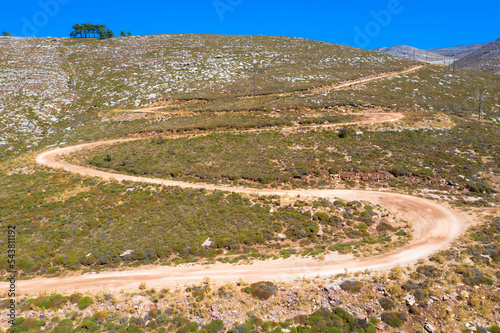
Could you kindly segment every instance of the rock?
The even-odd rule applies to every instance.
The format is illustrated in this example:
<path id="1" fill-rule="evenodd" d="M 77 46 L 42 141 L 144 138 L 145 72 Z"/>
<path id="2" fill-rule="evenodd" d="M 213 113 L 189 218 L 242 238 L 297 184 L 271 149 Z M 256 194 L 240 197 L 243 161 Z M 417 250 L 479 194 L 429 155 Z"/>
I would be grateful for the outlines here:
<path id="1" fill-rule="evenodd" d="M 425 332 L 432 333 L 437 333 L 437 331 L 430 323 L 426 322 L 424 326 L 424 328 Z"/>
<path id="2" fill-rule="evenodd" d="M 276 236 L 281 239 L 286 239 L 286 236 L 283 234 L 280 233 Z"/>
<path id="3" fill-rule="evenodd" d="M 126 250 L 125 252 L 118 256 L 123 257 L 129 255 L 135 251 L 132 250 Z"/>
<path id="4" fill-rule="evenodd" d="M 319 229 L 317 233 L 316 234 L 317 237 L 321 237 L 325 234 L 324 233 L 321 225 L 319 225 Z"/>
<path id="5" fill-rule="evenodd" d="M 471 331 L 476 332 L 477 330 L 476 326 L 475 324 L 471 322 L 467 322 L 465 325 L 466 328 Z"/>
<path id="6" fill-rule="evenodd" d="M 404 301 L 405 300 L 407 305 L 409 306 L 413 306 L 416 302 L 414 296 L 410 294 L 408 294 L 404 297 Z"/>
<path id="7" fill-rule="evenodd" d="M 213 242 L 209 239 L 211 238 L 207 238 L 207 240 L 201 245 L 204 247 L 209 247 L 213 245 Z"/>
<path id="8" fill-rule="evenodd" d="M 375 309 L 370 306 L 365 306 L 365 310 L 367 313 L 367 314 L 371 315 L 375 313 Z"/>

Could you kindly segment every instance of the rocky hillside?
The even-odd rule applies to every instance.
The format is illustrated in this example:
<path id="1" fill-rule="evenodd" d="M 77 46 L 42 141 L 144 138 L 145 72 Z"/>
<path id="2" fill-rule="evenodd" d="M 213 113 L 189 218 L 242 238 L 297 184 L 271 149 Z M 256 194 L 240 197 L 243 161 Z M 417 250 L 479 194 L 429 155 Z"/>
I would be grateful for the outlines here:
<path id="1" fill-rule="evenodd" d="M 37 144 L 44 136 L 49 135 L 55 131 L 58 124 L 66 119 L 66 113 L 75 97 L 68 84 L 68 75 L 62 65 L 64 63 L 63 44 L 60 39 L 17 38 L 16 37 L 0 38 L 0 150 L 7 152 L 18 149 L 18 145 L 22 143 L 26 148 Z"/>
<path id="2" fill-rule="evenodd" d="M 396 45 L 398 46 L 377 48 L 372 51 L 384 53 L 409 59 L 417 61 L 425 62 L 433 64 L 447 65 L 455 61 L 454 57 L 444 55 L 432 52 L 429 50 L 422 50 L 414 47 L 403 45 Z"/>
<path id="3" fill-rule="evenodd" d="M 189 99 L 194 98 L 211 100 L 236 96 L 298 90 L 354 79 L 372 74 L 403 69 L 412 65 L 410 61 L 390 56 L 344 46 L 295 38 L 260 36 L 171 35 L 156 35 L 152 36 L 138 36 L 105 40 L 92 39 L 0 37 L 0 151 L 3 157 L 15 154 L 23 149 L 37 146 L 42 139 L 57 131 L 69 130 L 90 119 L 95 112 L 108 109 L 133 107 L 169 98 Z"/>
<path id="4" fill-rule="evenodd" d="M 409 46 L 401 45 L 390 47 L 385 47 L 374 49 L 373 51 L 380 52 L 409 59 L 434 64 L 438 64 L 479 71 L 500 74 L 500 38 L 490 43 L 476 44 L 461 46 L 441 48 L 423 50 Z"/>
<path id="5" fill-rule="evenodd" d="M 500 38 L 487 44 L 478 50 L 458 60 L 455 64 L 457 67 L 480 71 L 489 72 L 500 75 Z"/>
<path id="6" fill-rule="evenodd" d="M 425 50 L 426 51 L 442 55 L 447 57 L 456 58 L 462 58 L 467 56 L 475 52 L 488 44 L 489 43 L 482 43 L 478 44 L 475 44 L 459 46 L 429 49 Z"/>

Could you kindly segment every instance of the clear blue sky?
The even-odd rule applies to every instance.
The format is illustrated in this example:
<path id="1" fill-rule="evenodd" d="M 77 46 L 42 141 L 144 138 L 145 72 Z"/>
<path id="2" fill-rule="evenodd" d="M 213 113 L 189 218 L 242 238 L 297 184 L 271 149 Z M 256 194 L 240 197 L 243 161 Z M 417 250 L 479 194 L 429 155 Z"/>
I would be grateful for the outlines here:
<path id="1" fill-rule="evenodd" d="M 500 0 L 455 1 L 423 0 L 342 0 L 278 1 L 248 0 L 141 0 L 102 1 L 92 0 L 0 0 L 2 4 L 0 15 L 0 31 L 6 31 L 18 36 L 33 35 L 67 37 L 74 23 L 86 23 L 105 24 L 118 34 L 123 28 L 135 35 L 179 33 L 232 34 L 262 34 L 300 37 L 366 48 L 404 44 L 422 48 L 444 47 L 492 41 L 500 36 Z"/>

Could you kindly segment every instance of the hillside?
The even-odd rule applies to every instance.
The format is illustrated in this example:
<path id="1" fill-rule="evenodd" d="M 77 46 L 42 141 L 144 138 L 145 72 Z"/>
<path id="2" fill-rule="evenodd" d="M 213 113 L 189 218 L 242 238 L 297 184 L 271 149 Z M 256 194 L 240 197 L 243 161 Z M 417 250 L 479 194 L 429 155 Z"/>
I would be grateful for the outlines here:
<path id="1" fill-rule="evenodd" d="M 454 58 L 462 58 L 467 56 L 477 51 L 489 43 L 481 43 L 479 44 L 475 44 L 459 46 L 439 48 L 430 49 L 424 50 L 426 51 L 442 55 L 447 57 Z"/>
<path id="2" fill-rule="evenodd" d="M 437 64 L 451 66 L 496 74 L 500 74 L 500 38 L 490 43 L 474 44 L 461 46 L 440 48 L 423 50 L 409 46 L 401 45 L 390 47 L 385 47 L 374 49 L 374 51 L 432 64 Z"/>
<path id="3" fill-rule="evenodd" d="M 434 64 L 447 65 L 453 62 L 457 58 L 450 56 L 433 52 L 430 50 L 422 50 L 414 47 L 403 45 L 398 45 L 391 47 L 385 47 L 373 49 L 373 51 L 379 52 L 412 60 Z"/>
<path id="4" fill-rule="evenodd" d="M 500 75 L 500 38 L 485 45 L 481 48 L 476 51 L 465 56 L 456 61 L 454 65 L 460 68 L 493 73 L 493 74 Z"/>
<path id="5" fill-rule="evenodd" d="M 53 133 L 71 129 L 87 120 L 98 110 L 133 107 L 169 98 L 211 100 L 251 94 L 264 94 L 285 91 L 301 90 L 370 75 L 374 72 L 389 72 L 412 66 L 411 62 L 394 57 L 338 45 L 293 38 L 257 36 L 164 35 L 138 36 L 108 40 L 89 40 L 0 37 L 0 125 L 3 129 L 0 135 L 0 151 L 8 155 L 16 154 L 23 149 L 34 147 Z"/>
<path id="6" fill-rule="evenodd" d="M 0 38 L 0 225 L 8 236 L 1 242 L 7 260 L 0 261 L 0 332 L 200 332 L 207 333 L 294 332 L 498 332 L 500 311 L 500 75 L 418 62 L 397 56 L 297 38 L 267 36 L 155 35 L 106 39 Z M 9 321 L 13 269 L 16 273 L 15 322 Z M 398 46 L 394 52 L 419 57 L 428 53 Z M 448 53 L 456 57 L 473 51 L 469 49 Z M 477 91 L 483 91 L 480 111 Z"/>

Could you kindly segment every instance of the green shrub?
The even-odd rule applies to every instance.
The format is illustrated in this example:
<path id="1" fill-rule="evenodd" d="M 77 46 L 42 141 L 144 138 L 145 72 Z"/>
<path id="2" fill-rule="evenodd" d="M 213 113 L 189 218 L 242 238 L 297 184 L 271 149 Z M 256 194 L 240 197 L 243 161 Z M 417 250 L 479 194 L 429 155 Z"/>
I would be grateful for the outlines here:
<path id="1" fill-rule="evenodd" d="M 85 321 L 82 325 L 82 327 L 89 330 L 93 328 L 95 324 L 92 321 L 88 320 L 89 321 Z"/>
<path id="2" fill-rule="evenodd" d="M 500 333 L 500 327 L 495 325 L 496 326 L 491 326 L 489 329 L 490 332 L 493 333 Z"/>
<path id="3" fill-rule="evenodd" d="M 344 202 L 341 200 L 335 200 L 334 202 L 334 206 L 335 205 L 339 207 L 344 207 L 346 206 L 345 202 Z"/>
<path id="4" fill-rule="evenodd" d="M 115 324 L 112 322 L 106 322 L 104 326 L 105 326 L 106 329 L 111 330 L 114 326 L 115 328 Z"/>
<path id="5" fill-rule="evenodd" d="M 91 298 L 89 296 L 85 296 L 79 300 L 77 304 L 78 304 L 78 308 L 81 310 L 83 310 L 90 306 L 93 302 Z"/>
<path id="6" fill-rule="evenodd" d="M 141 331 L 139 327 L 138 327 L 134 324 L 129 324 L 129 326 L 128 326 L 126 331 L 128 332 L 126 333 L 140 333 Z"/>
<path id="7" fill-rule="evenodd" d="M 185 326 L 185 330 L 186 329 L 190 332 L 196 332 L 198 329 L 198 324 L 195 322 L 191 322 L 189 323 Z"/>
<path id="8" fill-rule="evenodd" d="M 54 329 L 53 333 L 71 333 L 73 330 L 73 322 L 69 319 L 64 319 L 59 322 L 59 323 Z"/>
<path id="9" fill-rule="evenodd" d="M 218 320 L 213 320 L 208 324 L 202 327 L 204 329 L 210 333 L 216 333 L 222 331 L 224 328 L 224 324 L 222 320 L 216 319 Z"/>

